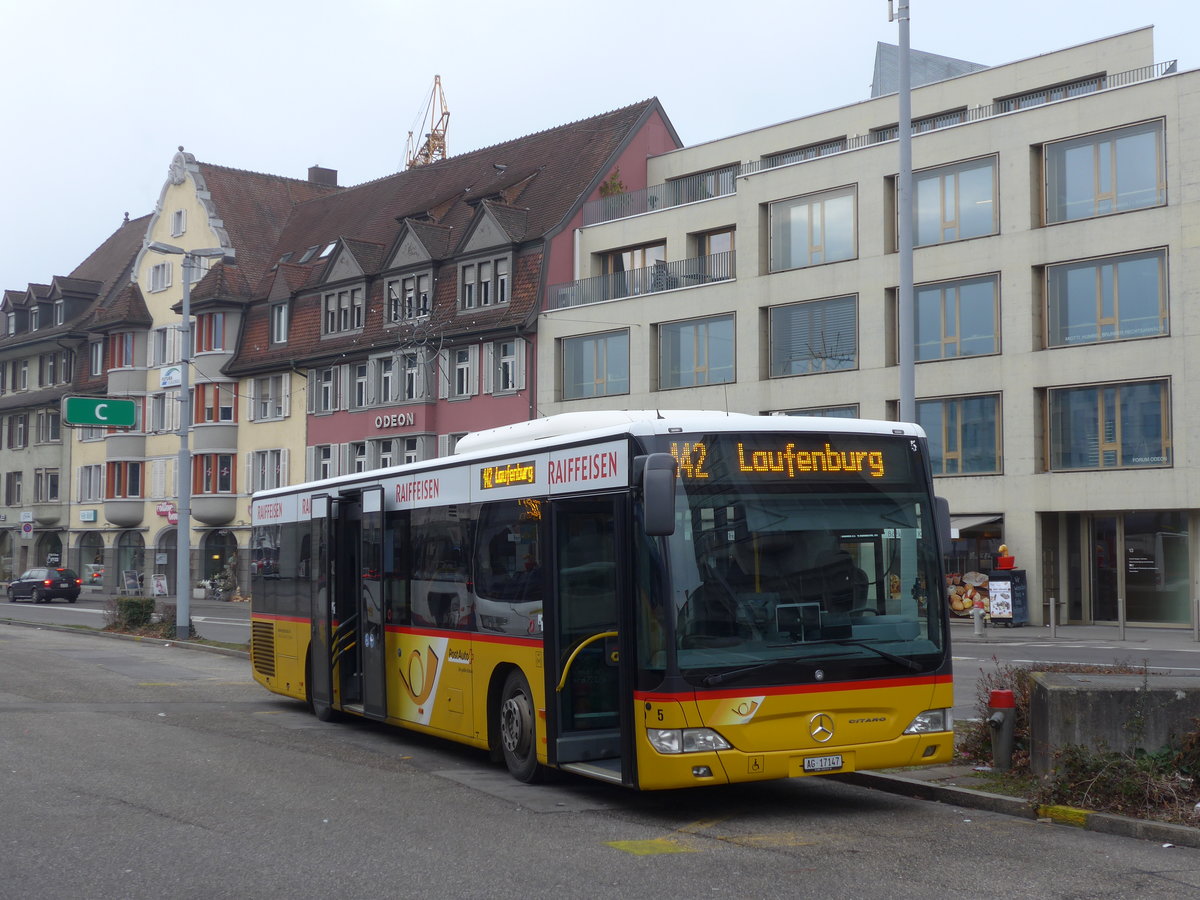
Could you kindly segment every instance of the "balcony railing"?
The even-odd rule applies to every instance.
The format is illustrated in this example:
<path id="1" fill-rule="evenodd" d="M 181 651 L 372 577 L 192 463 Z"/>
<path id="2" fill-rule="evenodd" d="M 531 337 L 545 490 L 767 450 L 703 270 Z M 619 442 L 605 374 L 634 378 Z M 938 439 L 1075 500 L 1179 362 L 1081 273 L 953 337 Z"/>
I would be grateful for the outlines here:
<path id="1" fill-rule="evenodd" d="M 550 286 L 549 293 L 551 308 L 560 309 L 716 282 L 731 280 L 734 276 L 734 250 L 672 262 L 662 262 L 650 267 L 603 275 Z"/>
<path id="2" fill-rule="evenodd" d="M 588 202 L 584 208 L 584 225 L 591 225 L 736 193 L 736 178 L 769 169 L 880 144 L 898 138 L 898 126 L 892 125 L 872 130 L 869 134 L 835 139 L 823 143 L 767 156 L 741 165 L 685 177 L 637 191 L 611 196 Z M 1105 89 L 1121 87 L 1175 73 L 1178 61 L 1173 60 L 1128 71 L 1093 77 L 1004 99 L 988 105 L 955 111 L 912 121 L 913 134 L 920 134 L 965 123 L 973 122 L 1053 102 L 1072 99 Z"/>

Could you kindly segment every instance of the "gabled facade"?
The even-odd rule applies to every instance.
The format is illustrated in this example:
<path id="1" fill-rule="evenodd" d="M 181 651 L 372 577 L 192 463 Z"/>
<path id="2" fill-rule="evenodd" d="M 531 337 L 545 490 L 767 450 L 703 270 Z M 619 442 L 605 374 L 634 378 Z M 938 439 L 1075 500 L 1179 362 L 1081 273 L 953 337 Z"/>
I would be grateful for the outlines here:
<path id="1" fill-rule="evenodd" d="M 1052 597 L 1062 622 L 1190 623 L 1200 561 L 1200 437 L 1190 362 L 1200 349 L 1198 150 L 1192 136 L 1200 126 L 1200 74 L 1155 61 L 1150 28 L 923 85 L 913 90 L 916 417 L 929 435 L 938 490 L 950 500 L 957 532 L 950 572 L 989 572 L 1002 540 L 1029 574 L 1029 621 L 1047 622 Z M 587 226 L 577 229 L 577 269 L 552 287 L 539 325 L 538 408 L 544 414 L 594 408 L 711 408 L 780 415 L 896 417 L 899 392 L 896 96 L 891 95 L 658 156 L 646 162 L 644 191 L 621 191 L 587 208 Z"/>
<path id="2" fill-rule="evenodd" d="M 127 276 L 145 224 L 144 220 L 127 221 L 69 276 L 57 276 L 48 284 L 30 284 L 25 291 L 6 290 L 0 302 L 0 478 L 0 582 L 16 576 L 29 567 L 51 564 L 78 566 L 80 561 L 69 553 L 68 529 L 79 499 L 76 482 L 72 479 L 73 463 L 70 430 L 62 424 L 60 410 L 63 396 L 103 391 L 103 381 L 96 382 L 88 374 L 87 324 L 98 307 L 112 297 Z"/>
<path id="3" fill-rule="evenodd" d="M 262 278 L 281 230 L 295 204 L 339 190 L 322 169 L 306 181 L 207 165 L 180 149 L 173 157 L 154 213 L 143 223 L 136 258 L 122 287 L 90 317 L 88 359 L 110 396 L 133 399 L 137 403 L 138 421 L 133 429 L 77 428 L 74 441 L 75 472 L 96 513 L 92 521 L 72 521 L 71 544 L 83 557 L 104 558 L 106 565 L 104 588 L 174 593 L 177 544 L 177 461 L 180 415 L 190 416 L 193 495 L 189 546 L 196 557 L 191 567 L 198 581 L 220 571 L 238 546 L 237 530 L 244 526 L 246 506 L 238 453 L 238 423 L 244 420 L 247 404 L 236 381 L 223 373 L 235 351 L 252 285 Z M 190 278 L 192 360 L 188 398 L 180 397 L 180 370 L 184 341 L 180 317 L 184 278 Z M 152 242 L 186 250 L 225 251 L 215 258 L 199 258 L 190 272 L 181 265 L 184 256 L 151 250 Z"/>

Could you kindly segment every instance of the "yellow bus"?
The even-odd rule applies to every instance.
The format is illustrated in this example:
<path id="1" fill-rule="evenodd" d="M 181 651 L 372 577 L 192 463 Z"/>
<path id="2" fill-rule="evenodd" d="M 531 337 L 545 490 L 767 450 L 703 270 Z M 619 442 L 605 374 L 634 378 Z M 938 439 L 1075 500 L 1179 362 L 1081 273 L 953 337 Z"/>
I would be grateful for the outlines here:
<path id="1" fill-rule="evenodd" d="M 550 767 L 638 789 L 663 789 L 945 762 L 953 755 L 951 655 L 940 558 L 950 539 L 946 504 L 934 497 L 924 434 L 910 424 L 829 418 L 765 417 L 709 412 L 575 412 L 466 435 L 453 456 L 262 492 L 253 498 L 251 661 L 255 679 L 271 691 L 305 701 L 322 721 L 352 714 L 487 749 L 520 781 L 537 781 Z"/>

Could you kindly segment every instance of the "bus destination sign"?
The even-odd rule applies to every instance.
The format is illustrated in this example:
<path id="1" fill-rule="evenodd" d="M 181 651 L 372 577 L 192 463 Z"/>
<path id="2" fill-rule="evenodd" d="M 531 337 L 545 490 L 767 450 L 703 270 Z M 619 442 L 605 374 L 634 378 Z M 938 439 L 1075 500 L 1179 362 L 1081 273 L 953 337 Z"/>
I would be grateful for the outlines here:
<path id="1" fill-rule="evenodd" d="M 850 440 L 829 436 L 820 436 L 812 443 L 799 441 L 790 435 L 755 435 L 747 438 L 700 436 L 696 439 L 671 441 L 668 448 L 678 464 L 678 476 L 685 483 L 700 483 L 712 478 L 736 478 L 790 482 L 842 480 L 881 480 L 908 476 L 909 463 L 905 456 L 896 457 L 905 445 L 893 440 L 856 437 Z"/>

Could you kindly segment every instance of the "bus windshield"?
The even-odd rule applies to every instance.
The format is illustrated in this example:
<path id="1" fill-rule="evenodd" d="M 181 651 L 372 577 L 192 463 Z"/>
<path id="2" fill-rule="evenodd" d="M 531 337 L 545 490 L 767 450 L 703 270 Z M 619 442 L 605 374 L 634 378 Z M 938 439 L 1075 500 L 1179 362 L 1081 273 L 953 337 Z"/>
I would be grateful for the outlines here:
<path id="1" fill-rule="evenodd" d="M 678 673 L 697 687 L 830 681 L 934 671 L 944 659 L 945 639 L 938 601 L 938 546 L 921 445 L 904 436 L 786 435 L 707 436 L 673 442 L 672 450 L 680 464 L 675 533 L 667 539 L 670 595 L 660 653 L 642 654 L 645 661 L 673 659 Z"/>

